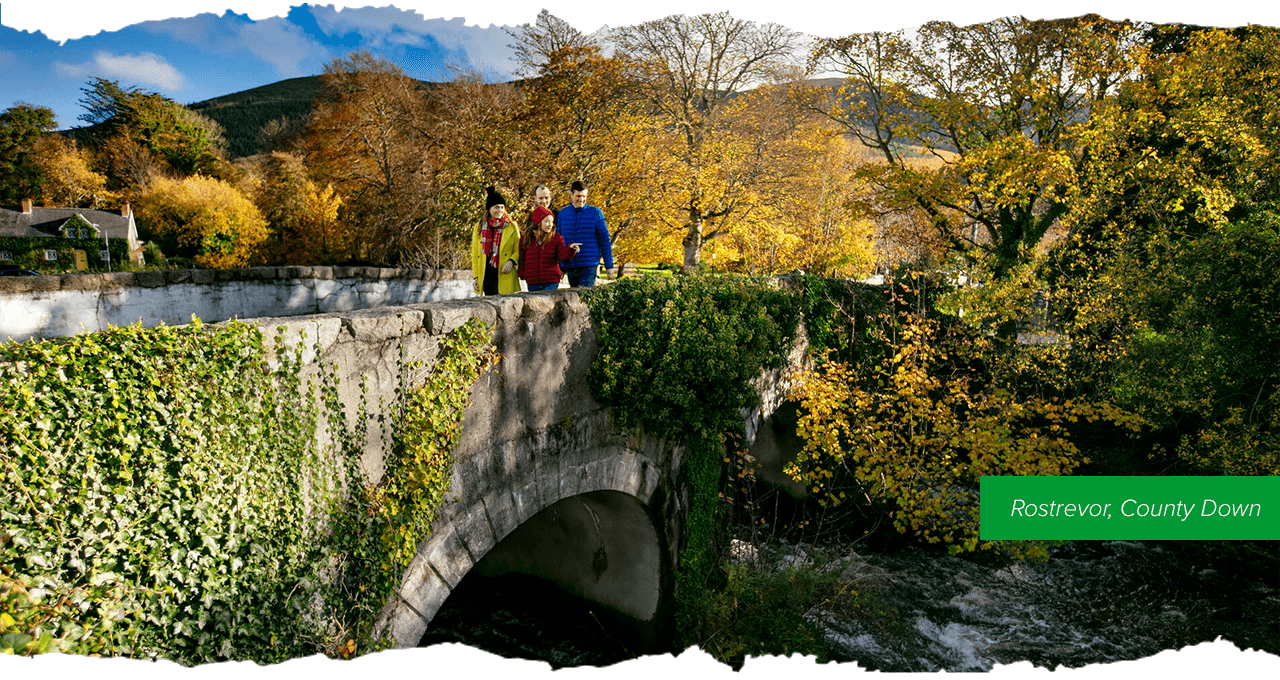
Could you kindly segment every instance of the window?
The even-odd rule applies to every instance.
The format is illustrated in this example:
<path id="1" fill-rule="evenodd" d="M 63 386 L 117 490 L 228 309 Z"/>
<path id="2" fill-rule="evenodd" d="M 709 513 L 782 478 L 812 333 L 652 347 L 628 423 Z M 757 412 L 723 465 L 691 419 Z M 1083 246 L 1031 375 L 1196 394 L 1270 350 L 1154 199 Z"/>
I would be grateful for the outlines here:
<path id="1" fill-rule="evenodd" d="M 9 261 L 13 260 L 13 256 L 11 251 L 4 250 L 0 250 L 0 260 L 4 260 Z"/>
<path id="2" fill-rule="evenodd" d="M 57 251 L 53 249 L 45 249 L 45 261 L 57 261 Z"/>
<path id="3" fill-rule="evenodd" d="M 103 248 L 100 252 L 100 260 L 105 261 L 109 261 L 110 257 L 109 250 Z"/>

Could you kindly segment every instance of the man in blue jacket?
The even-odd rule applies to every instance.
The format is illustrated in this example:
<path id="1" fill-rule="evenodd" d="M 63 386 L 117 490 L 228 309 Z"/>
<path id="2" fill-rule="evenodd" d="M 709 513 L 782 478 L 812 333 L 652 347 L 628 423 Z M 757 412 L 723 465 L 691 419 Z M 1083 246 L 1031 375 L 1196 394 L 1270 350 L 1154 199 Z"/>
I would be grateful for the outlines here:
<path id="1" fill-rule="evenodd" d="M 614 269 L 610 237 L 603 214 L 598 208 L 586 204 L 589 189 L 582 181 L 575 181 L 570 187 L 571 204 L 561 209 L 557 216 L 556 222 L 559 232 L 570 247 L 576 244 L 580 246 L 578 253 L 564 265 L 570 287 L 593 287 L 596 278 L 597 266 L 603 257 L 606 269 Z"/>

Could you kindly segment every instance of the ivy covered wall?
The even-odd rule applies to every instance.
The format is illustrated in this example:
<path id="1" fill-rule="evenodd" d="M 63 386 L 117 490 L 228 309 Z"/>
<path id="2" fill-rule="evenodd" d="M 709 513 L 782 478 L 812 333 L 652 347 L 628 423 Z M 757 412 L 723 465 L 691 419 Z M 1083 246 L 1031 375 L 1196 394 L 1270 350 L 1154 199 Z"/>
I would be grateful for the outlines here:
<path id="1" fill-rule="evenodd" d="M 363 409 L 350 420 L 338 399 L 336 370 L 323 368 L 317 382 L 299 378 L 305 344 L 268 349 L 259 328 L 236 322 L 210 327 L 197 322 L 185 327 L 119 328 L 64 340 L 0 344 L 0 652 L 29 654 L 49 651 L 172 659 L 188 665 L 231 658 L 270 662 L 321 652 L 346 657 L 379 646 L 370 636 L 373 617 L 404 568 L 407 547 L 424 537 L 450 479 L 450 456 L 472 383 L 495 359 L 485 324 L 473 320 L 439 338 L 439 352 L 431 365 L 400 364 L 418 378 L 399 392 L 383 473 L 376 486 L 366 483 L 360 463 L 369 414 Z M 318 428 L 325 429 L 324 447 L 314 445 Z"/>

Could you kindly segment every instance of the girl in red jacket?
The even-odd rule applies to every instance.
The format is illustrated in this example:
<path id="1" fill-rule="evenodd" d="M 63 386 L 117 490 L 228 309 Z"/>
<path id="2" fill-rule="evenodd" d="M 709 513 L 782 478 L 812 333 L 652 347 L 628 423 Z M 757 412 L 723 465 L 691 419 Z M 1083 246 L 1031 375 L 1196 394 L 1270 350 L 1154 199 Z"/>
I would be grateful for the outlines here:
<path id="1" fill-rule="evenodd" d="M 562 274 L 559 261 L 567 261 L 577 254 L 581 246 L 577 243 L 566 245 L 562 236 L 555 232 L 553 212 L 541 205 L 534 209 L 530 220 L 537 228 L 528 231 L 520 246 L 519 276 L 527 282 L 529 292 L 558 288 Z"/>

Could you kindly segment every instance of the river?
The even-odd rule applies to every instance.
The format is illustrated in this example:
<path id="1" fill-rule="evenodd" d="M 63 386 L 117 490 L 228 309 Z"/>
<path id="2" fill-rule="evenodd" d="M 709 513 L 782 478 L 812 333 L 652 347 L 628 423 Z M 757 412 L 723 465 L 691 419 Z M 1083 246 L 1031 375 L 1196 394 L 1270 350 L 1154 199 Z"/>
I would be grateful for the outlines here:
<path id="1" fill-rule="evenodd" d="M 1130 541 L 1077 541 L 1054 549 L 1050 561 L 998 564 L 907 546 L 878 551 L 795 544 L 775 539 L 765 546 L 734 541 L 734 553 L 758 569 L 786 569 L 804 565 L 820 552 L 825 553 L 823 569 L 838 570 L 842 582 L 861 596 L 814 607 L 806 617 L 824 633 L 832 662 L 854 662 L 863 668 L 884 671 L 981 671 L 1023 660 L 1051 668 L 1136 659 L 1223 636 L 1243 648 L 1254 647 L 1276 654 L 1280 641 L 1280 560 L 1276 542 L 1212 546 Z M 633 657 L 624 641 L 603 627 L 589 605 L 531 577 L 509 575 L 492 579 L 467 577 L 434 620 L 421 646 L 456 641 L 507 657 L 545 660 L 553 666 L 605 666 Z"/>

